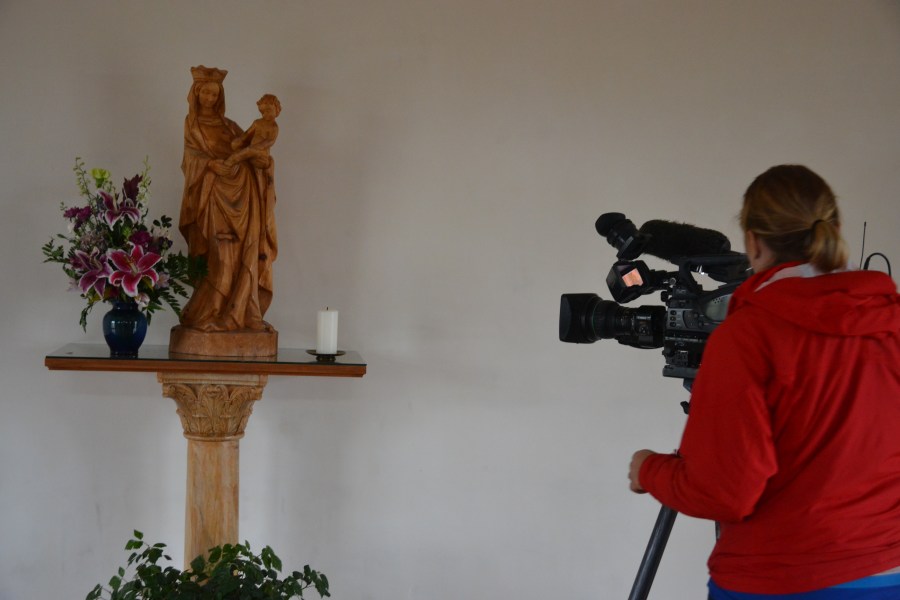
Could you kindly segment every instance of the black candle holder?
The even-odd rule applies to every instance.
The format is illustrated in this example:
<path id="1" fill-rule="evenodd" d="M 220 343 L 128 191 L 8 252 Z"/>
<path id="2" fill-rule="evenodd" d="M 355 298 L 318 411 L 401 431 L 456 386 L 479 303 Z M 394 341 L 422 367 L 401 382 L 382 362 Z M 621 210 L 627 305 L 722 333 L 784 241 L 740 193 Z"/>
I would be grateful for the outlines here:
<path id="1" fill-rule="evenodd" d="M 335 362 L 336 357 L 345 355 L 345 351 L 338 350 L 333 354 L 319 353 L 315 350 L 306 350 L 307 353 L 316 356 L 316 360 L 319 362 Z"/>

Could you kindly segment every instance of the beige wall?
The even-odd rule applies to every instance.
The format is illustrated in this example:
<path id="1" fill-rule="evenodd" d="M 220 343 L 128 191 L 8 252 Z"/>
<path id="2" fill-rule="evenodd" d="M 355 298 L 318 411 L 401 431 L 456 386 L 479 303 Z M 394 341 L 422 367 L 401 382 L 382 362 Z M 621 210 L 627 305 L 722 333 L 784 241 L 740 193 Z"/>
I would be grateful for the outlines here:
<path id="1" fill-rule="evenodd" d="M 652 218 L 676 219 L 722 230 L 740 247 L 734 218 L 741 193 L 753 176 L 774 163 L 802 162 L 821 172 L 842 198 L 848 241 L 858 257 L 863 221 L 868 221 L 868 250 L 885 252 L 900 266 L 900 5 L 895 2 L 708 2 L 322 0 L 58 2 L 0 1 L 0 245 L 0 303 L 0 599 L 81 597 L 123 561 L 123 544 L 134 527 L 169 545 L 180 564 L 185 445 L 172 401 L 162 397 L 153 375 L 47 372 L 42 356 L 66 342 L 99 340 L 100 310 L 84 334 L 76 324 L 81 305 L 56 267 L 41 264 L 40 246 L 62 226 L 58 203 L 75 199 L 74 156 L 124 178 L 151 157 L 154 212 L 178 215 L 182 129 L 192 64 L 227 68 L 228 115 L 245 126 L 256 116 L 255 101 L 264 91 L 277 94 L 283 103 L 276 156 L 281 253 L 275 268 L 277 295 L 268 316 L 287 347 L 309 347 L 314 343 L 316 310 L 327 304 L 341 309 L 340 345 L 362 352 L 370 373 L 360 381 L 272 378 L 242 443 L 242 539 L 273 546 L 289 566 L 309 563 L 330 575 L 335 599 L 445 599 L 625 598 L 658 509 L 654 500 L 627 492 L 626 465 L 633 449 L 676 447 L 684 419 L 677 404 L 686 397 L 676 381 L 662 380 L 660 354 L 613 345 L 571 346 L 556 342 L 559 293 L 599 291 L 615 252 L 593 232 L 599 213 L 622 209 L 638 224 Z M 654 599 L 702 598 L 712 525 L 681 518 L 662 564 Z M 174 317 L 167 313 L 155 319 L 147 343 L 164 343 Z"/>

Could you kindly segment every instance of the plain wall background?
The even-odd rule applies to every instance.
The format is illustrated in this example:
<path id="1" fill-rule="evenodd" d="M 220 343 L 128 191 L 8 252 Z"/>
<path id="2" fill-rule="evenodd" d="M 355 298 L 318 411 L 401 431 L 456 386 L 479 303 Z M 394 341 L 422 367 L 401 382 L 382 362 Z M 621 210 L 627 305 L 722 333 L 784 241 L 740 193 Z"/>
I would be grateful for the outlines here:
<path id="1" fill-rule="evenodd" d="M 883 1 L 679 1 L 396 0 L 138 1 L 76 2 L 1 0 L 0 5 L 0 248 L 0 304 L 0 600 L 80 598 L 125 562 L 124 544 L 134 527 L 167 544 L 181 566 L 186 445 L 172 400 L 164 398 L 153 374 L 50 372 L 43 367 L 44 355 L 70 341 L 100 342 L 101 307 L 92 314 L 86 334 L 76 324 L 82 304 L 56 265 L 41 265 L 40 246 L 64 227 L 58 204 L 75 202 L 74 157 L 111 170 L 117 182 L 138 172 L 146 155 L 152 166 L 152 214 L 177 217 L 180 206 L 182 135 L 191 65 L 224 67 L 227 115 L 246 127 L 257 115 L 255 100 L 267 91 L 281 98 L 280 137 L 275 147 L 280 254 L 275 266 L 276 296 L 267 316 L 287 348 L 314 345 L 316 311 L 327 304 L 340 310 L 340 347 L 360 351 L 370 370 L 361 380 L 272 377 L 242 440 L 241 536 L 257 548 L 269 543 L 291 569 L 307 563 L 329 575 L 336 599 L 582 599 L 626 597 L 659 507 L 653 499 L 627 492 L 627 465 L 633 450 L 675 448 L 683 426 L 681 382 L 661 378 L 662 356 L 608 342 L 579 347 L 557 341 L 558 301 L 563 292 L 595 291 L 608 298 L 603 280 L 615 253 L 593 230 L 600 213 L 623 210 L 638 224 L 653 218 L 681 220 L 722 231 L 743 248 L 735 218 L 743 191 L 755 175 L 774 164 L 798 161 L 822 173 L 841 198 L 851 257 L 858 260 L 864 220 L 868 222 L 867 248 L 900 261 L 900 3 Z M 650 597 L 673 600 L 705 597 L 705 560 L 713 541 L 712 524 L 679 518 Z M 175 316 L 164 312 L 154 320 L 146 343 L 165 343 Z"/>

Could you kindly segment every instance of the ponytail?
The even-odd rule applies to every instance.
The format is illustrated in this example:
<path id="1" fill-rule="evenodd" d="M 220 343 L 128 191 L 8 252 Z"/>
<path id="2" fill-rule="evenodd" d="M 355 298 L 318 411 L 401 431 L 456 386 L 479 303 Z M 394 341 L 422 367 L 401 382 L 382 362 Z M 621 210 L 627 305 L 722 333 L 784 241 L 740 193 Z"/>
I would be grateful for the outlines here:
<path id="1" fill-rule="evenodd" d="M 818 219 L 813 224 L 809 232 L 808 253 L 808 261 L 821 272 L 828 272 L 845 267 L 847 262 L 847 252 L 846 245 L 840 234 L 838 227 L 830 221 Z"/>

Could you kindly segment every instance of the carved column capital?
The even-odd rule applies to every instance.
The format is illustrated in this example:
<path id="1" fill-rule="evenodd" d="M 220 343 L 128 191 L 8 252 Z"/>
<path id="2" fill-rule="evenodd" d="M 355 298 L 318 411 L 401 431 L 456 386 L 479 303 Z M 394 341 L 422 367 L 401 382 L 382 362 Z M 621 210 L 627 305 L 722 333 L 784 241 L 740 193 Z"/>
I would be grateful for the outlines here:
<path id="1" fill-rule="evenodd" d="M 171 398 L 176 402 L 178 414 L 181 420 L 185 438 L 203 441 L 235 440 L 242 438 L 252 410 L 253 403 L 261 398 L 263 390 L 267 382 L 267 375 L 200 374 L 190 373 L 173 373 L 159 372 L 158 379 L 162 385 L 162 396 Z"/>

